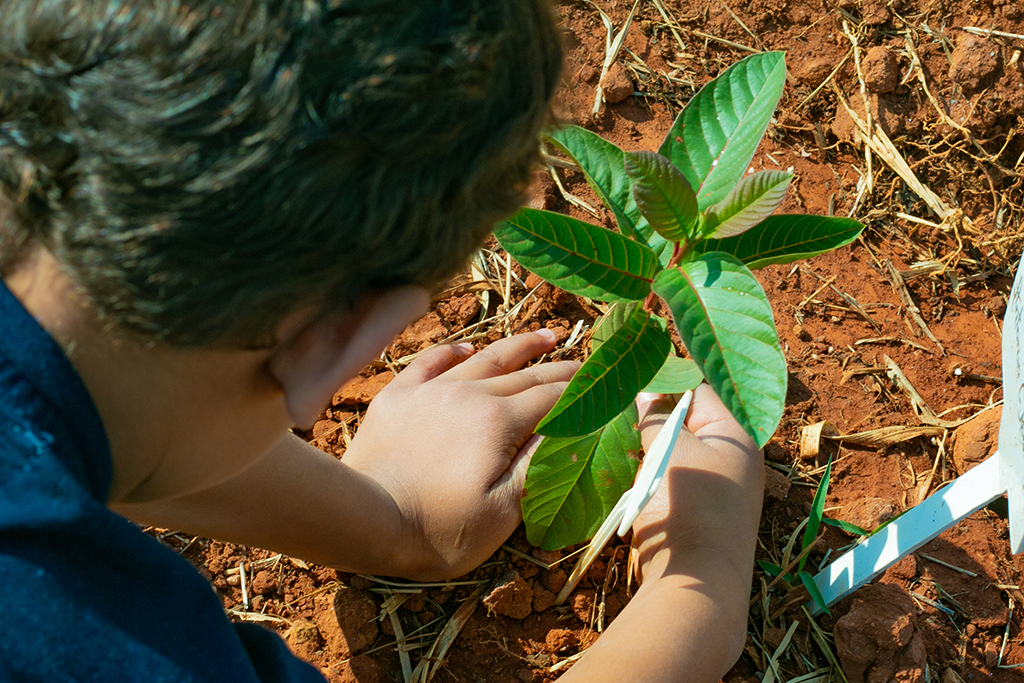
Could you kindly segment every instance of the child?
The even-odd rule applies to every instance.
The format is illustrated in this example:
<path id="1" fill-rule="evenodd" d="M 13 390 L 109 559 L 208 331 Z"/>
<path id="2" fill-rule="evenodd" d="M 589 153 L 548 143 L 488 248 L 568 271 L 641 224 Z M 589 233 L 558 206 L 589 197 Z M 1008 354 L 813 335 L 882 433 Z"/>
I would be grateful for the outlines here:
<path id="1" fill-rule="evenodd" d="M 0 4 L 0 405 L 0 578 L 4 586 L 0 681 L 321 681 L 268 630 L 228 622 L 214 593 L 189 564 L 127 521 L 165 526 L 282 552 L 343 569 L 424 579 L 456 576 L 484 561 L 519 523 L 519 501 L 535 425 L 557 399 L 576 364 L 523 365 L 554 347 L 553 336 L 540 331 L 503 340 L 476 354 L 460 345 L 437 348 L 410 365 L 377 397 L 342 463 L 289 434 L 290 425 L 310 426 L 335 392 L 428 307 L 428 290 L 456 271 L 494 223 L 519 205 L 562 57 L 551 12 L 543 0 L 441 2 L 344 0 L 155 1 L 151 0 L 3 0 Z M 706 386 L 698 396 L 663 490 L 634 527 L 643 584 L 635 599 L 564 680 L 717 680 L 740 654 L 760 500 L 761 456 Z M 643 405 L 644 440 L 649 443 L 670 404 L 658 396 Z"/>

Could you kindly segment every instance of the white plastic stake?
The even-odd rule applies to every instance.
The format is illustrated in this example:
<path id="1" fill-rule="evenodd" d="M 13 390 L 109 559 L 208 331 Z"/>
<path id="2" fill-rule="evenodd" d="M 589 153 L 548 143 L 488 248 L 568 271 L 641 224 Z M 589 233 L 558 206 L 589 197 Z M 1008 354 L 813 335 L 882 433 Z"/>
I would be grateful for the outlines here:
<path id="1" fill-rule="evenodd" d="M 1024 409 L 1024 364 L 1019 345 L 1024 326 L 1024 279 L 1019 265 L 1003 325 L 1002 344 L 1004 403 L 999 434 L 999 451 L 895 520 L 826 567 L 814 580 L 827 605 L 831 605 L 866 583 L 890 566 L 952 526 L 1005 493 L 1008 497 L 1011 549 L 1014 555 L 1024 550 Z M 821 613 L 821 608 L 812 601 L 807 606 L 813 614 Z"/>

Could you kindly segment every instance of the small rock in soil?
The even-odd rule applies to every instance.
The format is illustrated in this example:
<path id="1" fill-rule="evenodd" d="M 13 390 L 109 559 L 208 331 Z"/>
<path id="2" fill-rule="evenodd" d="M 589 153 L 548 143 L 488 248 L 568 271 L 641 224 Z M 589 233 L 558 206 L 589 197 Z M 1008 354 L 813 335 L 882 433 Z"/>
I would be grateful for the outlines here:
<path id="1" fill-rule="evenodd" d="M 844 506 L 838 516 L 841 520 L 858 526 L 866 530 L 870 531 L 896 516 L 900 512 L 893 503 L 882 498 L 870 497 L 856 500 Z"/>
<path id="2" fill-rule="evenodd" d="M 952 54 L 949 73 L 950 79 L 960 84 L 965 91 L 974 91 L 986 84 L 988 79 L 996 72 L 1000 65 L 1000 47 L 986 38 L 969 34 L 963 34 Z"/>
<path id="3" fill-rule="evenodd" d="M 812 87 L 817 87 L 828 77 L 835 65 L 830 59 L 823 57 L 807 57 L 802 60 L 795 62 L 790 68 L 793 76 L 803 84 Z"/>
<path id="4" fill-rule="evenodd" d="M 764 633 L 764 640 L 769 652 L 774 652 L 779 648 L 786 635 L 786 631 L 776 627 L 768 627 Z"/>
<path id="5" fill-rule="evenodd" d="M 999 649 L 997 642 L 990 640 L 985 643 L 984 650 L 985 664 L 988 669 L 991 670 L 995 669 L 998 663 Z"/>
<path id="6" fill-rule="evenodd" d="M 507 573 L 499 579 L 495 587 L 483 600 L 483 604 L 487 606 L 489 613 L 521 620 L 529 616 L 533 610 L 534 591 L 514 570 Z"/>
<path id="7" fill-rule="evenodd" d="M 883 96 L 872 92 L 868 97 L 873 122 L 878 123 L 885 133 L 891 137 L 903 133 L 906 123 L 903 117 L 893 111 Z M 838 107 L 832 126 L 832 131 L 839 140 L 850 143 L 859 143 L 859 138 L 855 132 L 856 126 L 845 107 Z M 865 120 L 864 100 L 858 91 L 847 96 L 850 107 L 861 120 Z"/>
<path id="8" fill-rule="evenodd" d="M 573 612 L 582 623 L 589 626 L 594 615 L 594 607 L 593 596 L 585 593 L 578 593 L 572 596 L 571 607 Z"/>
<path id="9" fill-rule="evenodd" d="M 285 641 L 291 651 L 297 656 L 304 659 L 310 659 L 314 653 L 322 647 L 323 640 L 315 623 L 307 620 L 300 620 L 293 623 L 284 635 Z"/>
<path id="10" fill-rule="evenodd" d="M 787 496 L 792 484 L 791 480 L 780 472 L 769 466 L 765 466 L 765 497 L 776 500 L 784 500 Z"/>
<path id="11" fill-rule="evenodd" d="M 606 103 L 615 103 L 620 102 L 632 95 L 635 89 L 634 85 L 625 68 L 620 62 L 615 62 L 609 69 L 601 80 L 600 83 Z"/>
<path id="12" fill-rule="evenodd" d="M 548 589 L 556 593 L 562 589 L 568 578 L 565 572 L 561 568 L 556 568 L 546 572 L 543 577 L 543 582 Z"/>
<path id="13" fill-rule="evenodd" d="M 534 590 L 534 594 L 532 607 L 534 612 L 542 612 L 551 607 L 554 603 L 556 598 L 556 594 L 542 587 L 536 587 Z"/>
<path id="14" fill-rule="evenodd" d="M 877 26 L 887 23 L 891 17 L 890 11 L 885 0 L 863 0 L 860 6 L 862 23 L 868 26 Z"/>
<path id="15" fill-rule="evenodd" d="M 578 646 L 579 642 L 579 637 L 574 631 L 567 629 L 553 629 L 547 633 L 545 642 L 548 648 L 554 652 L 564 652 Z"/>
<path id="16" fill-rule="evenodd" d="M 332 406 L 367 404 L 394 378 L 394 374 L 388 371 L 384 371 L 368 377 L 357 376 L 345 384 L 334 396 L 332 400 Z"/>
<path id="17" fill-rule="evenodd" d="M 469 293 L 443 301 L 437 303 L 436 310 L 443 319 L 453 327 L 462 327 L 471 322 L 477 315 L 481 308 L 481 301 L 475 294 Z"/>
<path id="18" fill-rule="evenodd" d="M 359 591 L 342 585 L 333 597 L 329 595 L 319 596 L 314 599 L 314 620 L 321 634 L 332 652 L 343 658 L 360 654 L 369 648 L 378 635 L 377 606 L 373 600 Z"/>
<path id="19" fill-rule="evenodd" d="M 989 457 L 997 448 L 999 426 L 1002 412 L 1002 405 L 981 413 L 974 418 L 960 426 L 956 431 L 952 452 L 953 461 L 957 470 L 961 475 Z"/>
<path id="20" fill-rule="evenodd" d="M 436 312 L 432 311 L 407 328 L 393 344 L 391 348 L 393 355 L 400 357 L 421 351 L 442 340 L 450 333 L 449 327 L 444 323 Z"/>
<path id="21" fill-rule="evenodd" d="M 267 570 L 261 570 L 255 574 L 251 582 L 250 587 L 252 592 L 257 595 L 263 595 L 273 590 L 277 587 L 277 578 L 275 574 Z"/>
<path id="22" fill-rule="evenodd" d="M 794 459 L 777 443 L 773 441 L 765 445 L 764 452 L 765 458 L 770 461 L 780 463 L 789 463 Z"/>
<path id="23" fill-rule="evenodd" d="M 529 199 L 527 204 L 532 208 L 543 210 L 550 210 L 554 208 L 557 202 L 557 189 L 552 178 L 548 173 L 543 172 L 539 172 L 535 175 L 528 192 Z"/>
<path id="24" fill-rule="evenodd" d="M 916 607 L 907 594 L 898 586 L 887 584 L 877 584 L 863 587 L 855 595 L 849 612 L 835 622 L 834 632 L 837 653 L 850 683 L 867 683 L 895 680 L 907 683 L 924 682 L 924 672 L 927 661 L 924 639 L 915 629 Z"/>
<path id="25" fill-rule="evenodd" d="M 862 69 L 866 86 L 870 90 L 877 93 L 888 93 L 894 91 L 898 85 L 899 71 L 896 57 L 888 48 L 881 46 L 875 46 L 868 49 L 862 62 Z"/>

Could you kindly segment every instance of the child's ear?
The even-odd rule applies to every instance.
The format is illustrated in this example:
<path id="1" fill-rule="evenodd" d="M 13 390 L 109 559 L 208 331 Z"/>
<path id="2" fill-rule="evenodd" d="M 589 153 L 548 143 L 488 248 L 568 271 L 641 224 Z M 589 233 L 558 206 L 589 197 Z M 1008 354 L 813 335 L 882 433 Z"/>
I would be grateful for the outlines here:
<path id="1" fill-rule="evenodd" d="M 370 292 L 361 296 L 351 311 L 342 314 L 322 316 L 281 341 L 268 362 L 269 370 L 284 389 L 286 407 L 295 426 L 309 429 L 337 390 L 371 361 L 409 324 L 424 314 L 428 309 L 430 298 L 426 290 L 418 286 L 404 286 L 381 292 Z"/>

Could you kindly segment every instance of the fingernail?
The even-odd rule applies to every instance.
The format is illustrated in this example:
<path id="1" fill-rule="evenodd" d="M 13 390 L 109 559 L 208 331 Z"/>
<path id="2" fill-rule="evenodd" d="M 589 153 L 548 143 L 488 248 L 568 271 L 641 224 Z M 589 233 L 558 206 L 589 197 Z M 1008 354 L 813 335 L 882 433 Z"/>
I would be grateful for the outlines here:
<path id="1" fill-rule="evenodd" d="M 542 328 L 535 333 L 544 337 L 550 341 L 554 341 L 556 338 L 554 332 L 546 328 Z"/>
<path id="2" fill-rule="evenodd" d="M 464 343 L 460 343 L 453 345 L 466 353 L 471 353 L 475 350 L 472 344 L 467 342 L 462 342 Z"/>
<path id="3" fill-rule="evenodd" d="M 657 401 L 664 399 L 665 395 L 663 394 L 644 392 L 639 392 L 635 399 L 639 413 L 643 414 L 650 405 Z"/>

